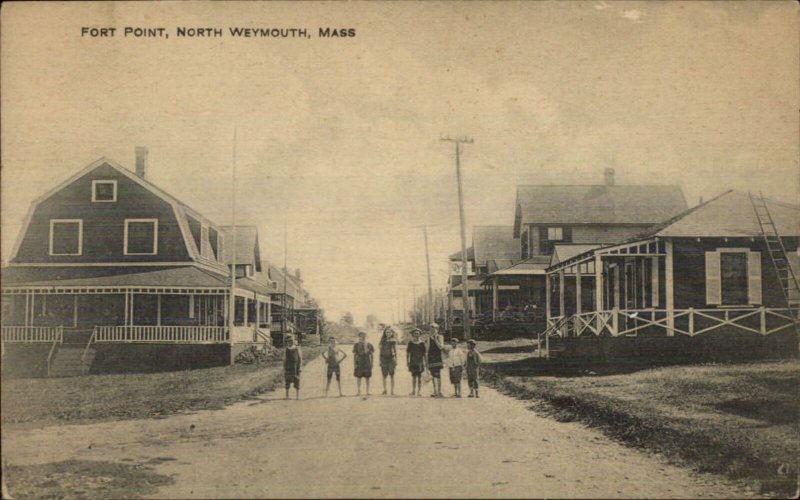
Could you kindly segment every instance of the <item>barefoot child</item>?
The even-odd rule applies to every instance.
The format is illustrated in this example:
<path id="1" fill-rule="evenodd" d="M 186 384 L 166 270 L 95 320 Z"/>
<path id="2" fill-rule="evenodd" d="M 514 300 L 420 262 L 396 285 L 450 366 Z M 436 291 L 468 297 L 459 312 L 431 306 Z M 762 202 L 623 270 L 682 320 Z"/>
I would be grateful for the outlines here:
<path id="1" fill-rule="evenodd" d="M 300 377 L 302 362 L 302 355 L 299 346 L 294 345 L 294 338 L 290 336 L 286 336 L 286 346 L 284 358 L 285 392 L 285 399 L 289 400 L 289 390 L 291 385 L 295 386 L 296 399 L 299 399 Z"/>
<path id="2" fill-rule="evenodd" d="M 426 352 L 426 348 L 425 344 L 420 338 L 421 331 L 418 328 L 411 331 L 412 340 L 407 344 L 407 365 L 412 377 L 412 391 L 410 395 L 421 396 L 422 374 L 425 368 Z"/>
<path id="3" fill-rule="evenodd" d="M 332 377 L 335 373 L 338 388 L 339 396 L 342 397 L 341 378 L 341 374 L 340 363 L 348 356 L 345 352 L 337 347 L 337 343 L 335 337 L 329 337 L 328 342 L 328 348 L 322 355 L 325 361 L 327 369 L 327 379 L 324 396 L 327 397 L 332 379 Z"/>
<path id="4" fill-rule="evenodd" d="M 461 398 L 461 383 L 463 368 L 466 362 L 466 355 L 459 345 L 459 340 L 456 338 L 451 338 L 451 346 L 446 362 L 449 369 L 449 374 L 450 380 L 454 387 L 454 397 Z"/>
<path id="5" fill-rule="evenodd" d="M 467 341 L 468 345 L 468 351 L 466 357 L 466 367 L 469 389 L 470 387 L 470 393 L 468 397 L 473 398 L 471 397 L 479 398 L 478 389 L 479 368 L 481 363 L 481 354 L 475 349 L 476 344 L 474 340 L 471 339 Z"/>

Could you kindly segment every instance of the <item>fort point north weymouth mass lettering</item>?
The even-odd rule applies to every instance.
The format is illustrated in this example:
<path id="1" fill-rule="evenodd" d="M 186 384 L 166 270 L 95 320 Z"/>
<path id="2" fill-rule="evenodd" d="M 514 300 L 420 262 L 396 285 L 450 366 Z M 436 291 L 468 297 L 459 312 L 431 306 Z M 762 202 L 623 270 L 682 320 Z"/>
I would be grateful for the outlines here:
<path id="1" fill-rule="evenodd" d="M 183 38 L 218 38 L 224 36 L 226 32 L 230 37 L 247 38 L 312 38 L 313 31 L 306 28 L 229 27 L 225 29 L 216 27 L 193 27 L 177 26 L 174 35 Z M 124 38 L 169 38 L 170 34 L 165 27 L 131 27 L 127 26 L 119 29 L 115 27 L 81 27 L 81 37 L 92 38 L 113 38 L 120 32 Z M 352 38 L 356 36 L 356 28 L 342 28 L 318 27 L 316 35 L 320 38 Z"/>

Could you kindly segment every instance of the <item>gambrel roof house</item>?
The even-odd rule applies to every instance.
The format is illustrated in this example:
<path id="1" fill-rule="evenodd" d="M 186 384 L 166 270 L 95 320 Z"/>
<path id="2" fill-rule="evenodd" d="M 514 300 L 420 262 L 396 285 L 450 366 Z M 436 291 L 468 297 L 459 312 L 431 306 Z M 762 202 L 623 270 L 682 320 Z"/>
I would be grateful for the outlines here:
<path id="1" fill-rule="evenodd" d="M 226 230 L 147 180 L 147 149 L 137 148 L 135 173 L 108 158 L 99 159 L 33 201 L 7 268 L 2 269 L 2 332 L 4 344 L 44 342 L 82 344 L 82 353 L 92 352 L 90 345 L 123 346 L 151 344 L 164 352 L 177 343 L 218 347 L 197 349 L 209 353 L 207 363 L 229 362 L 240 345 L 252 344 L 259 335 L 258 327 L 269 317 L 269 284 L 254 279 L 261 263 L 257 235 L 253 227 L 239 228 L 242 237 L 237 239 L 237 262 L 253 266 L 250 274 L 242 273 L 231 291 L 231 272 L 226 259 Z M 143 358 L 136 358 L 133 348 L 115 352 L 124 359 L 138 359 L 143 363 L 129 368 L 141 370 L 153 353 L 142 353 Z M 115 366 L 108 356 L 115 349 L 100 349 L 102 366 Z M 229 313 L 232 293 L 235 298 L 235 317 L 230 328 Z M 53 348 L 57 361 L 70 350 Z"/>

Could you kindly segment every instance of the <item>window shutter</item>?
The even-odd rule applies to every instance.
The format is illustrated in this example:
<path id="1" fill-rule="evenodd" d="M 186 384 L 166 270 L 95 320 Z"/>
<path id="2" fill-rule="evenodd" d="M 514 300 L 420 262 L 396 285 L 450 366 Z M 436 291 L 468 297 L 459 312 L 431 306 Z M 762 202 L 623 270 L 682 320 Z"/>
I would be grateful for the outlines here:
<path id="1" fill-rule="evenodd" d="M 705 259 L 706 285 L 706 304 L 721 304 L 721 283 L 720 260 L 720 252 L 705 252 Z"/>
<path id="2" fill-rule="evenodd" d="M 748 252 L 748 299 L 749 304 L 762 304 L 762 285 L 760 252 Z"/>

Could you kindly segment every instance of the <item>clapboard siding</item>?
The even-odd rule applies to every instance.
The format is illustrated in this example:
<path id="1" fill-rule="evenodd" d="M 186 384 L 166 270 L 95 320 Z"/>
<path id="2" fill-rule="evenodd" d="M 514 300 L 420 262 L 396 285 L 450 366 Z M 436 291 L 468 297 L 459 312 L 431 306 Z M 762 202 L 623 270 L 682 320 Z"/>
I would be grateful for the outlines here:
<path id="1" fill-rule="evenodd" d="M 181 261 L 190 260 L 190 255 L 171 204 L 104 163 L 71 183 L 38 204 L 35 208 L 28 228 L 20 243 L 19 251 L 12 262 L 18 263 L 46 263 Z M 136 255 L 124 256 L 124 222 L 126 218 L 158 219 L 158 253 L 152 256 Z M 51 219 L 83 219 L 83 241 L 82 256 L 49 256 L 49 232 Z M 92 180 L 117 180 L 117 201 L 109 203 L 92 202 Z"/>

